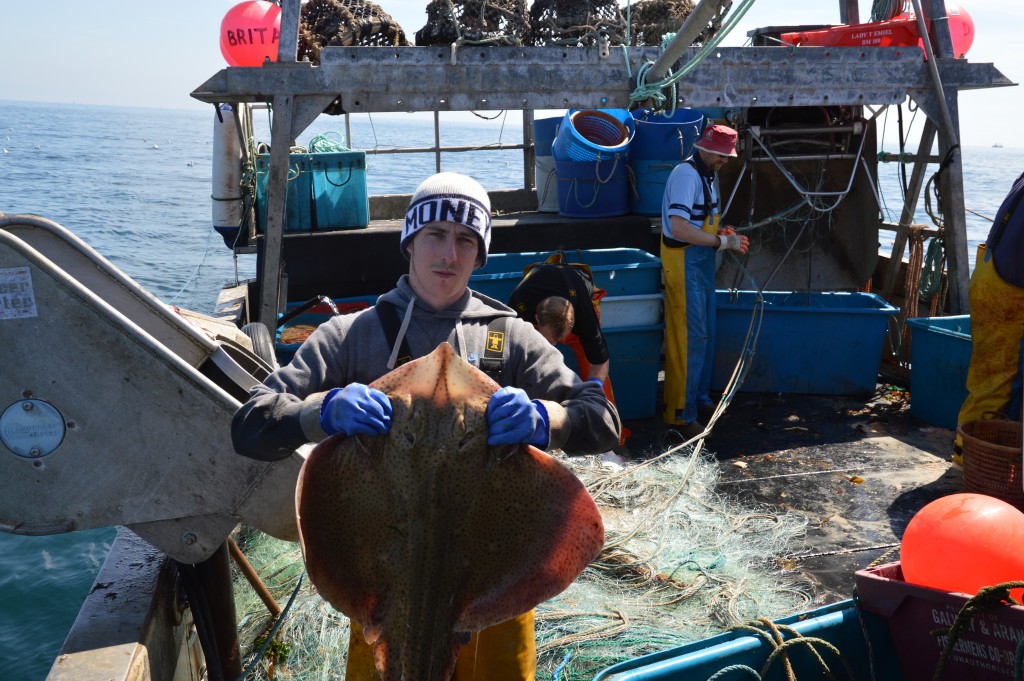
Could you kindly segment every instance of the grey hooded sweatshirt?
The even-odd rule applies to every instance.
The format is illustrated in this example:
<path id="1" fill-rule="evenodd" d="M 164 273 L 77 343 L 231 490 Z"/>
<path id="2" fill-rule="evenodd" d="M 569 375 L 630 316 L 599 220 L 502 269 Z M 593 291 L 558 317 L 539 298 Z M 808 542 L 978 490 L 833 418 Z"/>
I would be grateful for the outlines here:
<path id="1" fill-rule="evenodd" d="M 238 453 L 260 460 L 283 459 L 304 443 L 321 441 L 327 437 L 319 422 L 320 408 L 328 390 L 355 382 L 368 384 L 389 372 L 404 336 L 413 357 L 426 356 L 442 342 L 448 342 L 459 356 L 478 367 L 484 352 L 488 322 L 497 317 L 509 317 L 506 333 L 506 354 L 499 384 L 524 389 L 531 399 L 543 400 L 550 422 L 549 449 L 560 448 L 572 455 L 607 451 L 618 443 L 621 425 L 618 413 L 596 382 L 582 380 L 564 364 L 561 354 L 531 324 L 517 318 L 514 311 L 498 301 L 468 289 L 461 299 L 444 310 L 433 310 L 415 296 L 406 275 L 381 300 L 394 304 L 403 322 L 393 348 L 389 347 L 375 308 L 332 318 L 319 326 L 301 346 L 289 364 L 272 373 L 264 383 L 253 388 L 247 402 L 233 415 L 232 440 Z"/>

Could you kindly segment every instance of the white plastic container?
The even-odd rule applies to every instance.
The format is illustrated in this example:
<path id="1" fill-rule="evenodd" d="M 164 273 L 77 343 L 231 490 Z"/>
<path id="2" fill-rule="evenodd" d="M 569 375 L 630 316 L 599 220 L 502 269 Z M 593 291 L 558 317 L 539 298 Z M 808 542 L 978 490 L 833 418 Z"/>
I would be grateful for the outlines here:
<path id="1" fill-rule="evenodd" d="M 600 304 L 602 328 L 616 328 L 655 325 L 661 323 L 663 316 L 663 309 L 664 293 L 657 293 L 606 297 L 601 300 Z"/>

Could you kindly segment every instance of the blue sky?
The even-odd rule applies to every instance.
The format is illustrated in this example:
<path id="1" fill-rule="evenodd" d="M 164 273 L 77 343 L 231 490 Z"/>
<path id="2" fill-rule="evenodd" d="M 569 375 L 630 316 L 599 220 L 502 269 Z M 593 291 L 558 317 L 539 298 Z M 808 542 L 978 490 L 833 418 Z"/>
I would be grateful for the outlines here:
<path id="1" fill-rule="evenodd" d="M 0 99 L 189 109 L 207 106 L 192 99 L 189 93 L 225 65 L 217 44 L 221 18 L 238 0 L 176 0 L 89 3 L 78 0 L 50 0 L 46 2 L 3 1 L 0 19 L 4 37 L 0 45 Z M 1024 3 L 1019 0 L 971 0 L 961 3 L 974 20 L 976 37 L 968 59 L 977 62 L 991 62 L 1015 83 L 1024 80 L 1024 59 L 1019 58 L 1020 27 L 1024 25 Z M 1019 87 L 963 92 L 960 97 L 961 134 L 963 146 L 990 146 L 995 142 L 1024 149 L 1024 131 L 1017 122 L 1024 107 L 1024 91 Z M 726 45 L 742 45 L 749 29 L 760 26 L 839 23 L 839 0 L 757 0 L 738 28 L 724 41 Z M 384 0 L 379 3 L 410 35 L 424 25 L 427 0 Z M 861 19 L 868 19 L 871 1 L 860 0 Z"/>

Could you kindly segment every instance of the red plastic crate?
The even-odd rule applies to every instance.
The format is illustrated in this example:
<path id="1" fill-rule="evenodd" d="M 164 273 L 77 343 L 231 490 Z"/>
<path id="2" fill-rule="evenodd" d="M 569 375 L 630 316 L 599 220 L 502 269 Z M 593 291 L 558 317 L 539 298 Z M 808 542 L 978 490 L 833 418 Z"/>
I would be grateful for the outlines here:
<path id="1" fill-rule="evenodd" d="M 951 628 L 960 610 L 970 597 L 906 583 L 898 562 L 858 571 L 854 574 L 860 608 L 887 620 L 900 666 L 906 681 L 931 681 L 948 637 L 931 633 Z M 1018 642 L 1024 635 L 1024 606 L 1001 605 L 991 610 L 975 615 L 970 626 L 960 635 L 947 661 L 941 679 L 969 679 L 973 681 L 1003 681 L 1013 679 L 1013 661 Z"/>

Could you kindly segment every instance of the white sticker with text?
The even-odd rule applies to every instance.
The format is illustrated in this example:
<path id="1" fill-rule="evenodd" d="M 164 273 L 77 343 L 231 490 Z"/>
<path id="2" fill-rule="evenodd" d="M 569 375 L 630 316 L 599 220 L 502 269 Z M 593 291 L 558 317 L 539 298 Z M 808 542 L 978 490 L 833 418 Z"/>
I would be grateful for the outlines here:
<path id="1" fill-rule="evenodd" d="M 14 267 L 12 268 L 0 268 L 0 320 L 34 317 L 38 316 L 29 267 Z"/>

